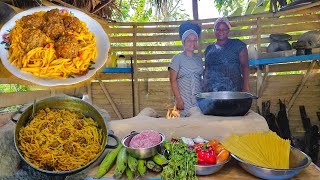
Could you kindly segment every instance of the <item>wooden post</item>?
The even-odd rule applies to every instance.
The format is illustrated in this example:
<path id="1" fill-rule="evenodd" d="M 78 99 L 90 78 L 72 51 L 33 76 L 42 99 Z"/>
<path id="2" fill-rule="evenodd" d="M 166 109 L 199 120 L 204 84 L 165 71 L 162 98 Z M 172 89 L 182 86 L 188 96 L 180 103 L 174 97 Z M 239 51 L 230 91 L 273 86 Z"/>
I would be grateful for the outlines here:
<path id="1" fill-rule="evenodd" d="M 193 18 L 194 20 L 198 20 L 199 19 L 198 14 L 198 0 L 192 0 L 192 4 L 193 14 Z"/>
<path id="2" fill-rule="evenodd" d="M 198 54 L 202 59 L 202 57 L 205 58 L 203 52 L 202 54 L 203 45 L 201 36 L 200 34 L 198 41 L 199 45 L 198 48 Z M 197 24 L 201 27 L 203 25 L 201 23 Z"/>
<path id="3" fill-rule="evenodd" d="M 257 17 L 257 22 L 256 29 L 257 27 L 256 36 L 256 42 L 258 54 L 258 60 L 261 53 L 261 22 L 261 18 L 259 17 Z M 263 82 L 262 71 L 262 67 L 258 66 L 257 69 L 257 77 L 256 84 L 257 82 L 256 88 L 256 92 L 258 95 L 260 97 L 259 93 Z M 262 112 L 259 108 L 262 108 L 262 99 L 260 98 L 257 100 L 256 108 L 259 113 L 259 111 Z"/>
<path id="4" fill-rule="evenodd" d="M 134 81 L 134 92 L 135 96 L 132 98 L 135 98 L 134 103 L 135 101 L 134 107 L 134 111 L 136 112 L 133 112 L 133 116 L 139 112 L 140 112 L 140 102 L 139 85 L 139 80 L 138 82 L 139 73 L 137 67 L 137 39 L 136 41 L 137 37 L 137 25 L 134 25 L 133 28 L 134 29 L 133 34 L 134 39 L 133 46 L 133 57 L 134 65 L 133 63 Z"/>

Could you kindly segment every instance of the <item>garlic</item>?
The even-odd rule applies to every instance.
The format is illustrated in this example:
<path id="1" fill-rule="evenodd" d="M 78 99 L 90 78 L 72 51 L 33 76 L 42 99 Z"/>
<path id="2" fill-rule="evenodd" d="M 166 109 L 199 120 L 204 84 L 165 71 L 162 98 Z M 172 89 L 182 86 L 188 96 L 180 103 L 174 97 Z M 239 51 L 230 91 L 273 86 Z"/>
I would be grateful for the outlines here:
<path id="1" fill-rule="evenodd" d="M 193 146 L 194 144 L 193 140 L 191 138 L 181 137 L 181 140 L 186 144 L 189 146 Z"/>
<path id="2" fill-rule="evenodd" d="M 193 139 L 194 143 L 203 143 L 206 141 L 201 137 L 199 136 Z"/>

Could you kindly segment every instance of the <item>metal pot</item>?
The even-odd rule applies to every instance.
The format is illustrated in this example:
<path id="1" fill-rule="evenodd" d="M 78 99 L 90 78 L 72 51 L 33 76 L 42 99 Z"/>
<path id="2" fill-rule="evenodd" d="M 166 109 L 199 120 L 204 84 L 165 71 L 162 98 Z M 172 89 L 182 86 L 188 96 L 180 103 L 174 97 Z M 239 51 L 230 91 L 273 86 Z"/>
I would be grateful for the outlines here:
<path id="1" fill-rule="evenodd" d="M 224 116 L 244 116 L 248 112 L 251 107 L 252 101 L 252 99 L 257 99 L 258 97 L 246 92 L 238 92 L 224 91 L 221 91 L 217 92 L 212 92 L 200 93 L 196 94 L 197 101 L 198 105 L 201 110 L 203 114 L 207 115 Z"/>
<path id="2" fill-rule="evenodd" d="M 15 129 L 15 134 L 14 138 L 15 146 L 19 154 L 24 161 L 31 166 L 36 169 L 42 172 L 51 174 L 56 175 L 69 175 L 80 171 L 86 168 L 94 162 L 100 157 L 104 150 L 103 148 L 101 150 L 96 157 L 84 166 L 79 168 L 67 171 L 63 171 L 59 172 L 46 170 L 36 167 L 25 159 L 22 153 L 19 148 L 19 144 L 18 139 L 20 129 L 28 124 L 31 119 L 30 117 L 32 114 L 33 108 L 35 112 L 41 109 L 47 108 L 47 107 L 55 109 L 69 109 L 79 111 L 87 117 L 91 117 L 95 121 L 97 122 L 99 128 L 101 128 L 103 136 L 102 147 L 106 148 L 112 148 L 112 149 L 116 148 L 119 143 L 118 138 L 114 135 L 109 133 L 103 118 L 99 112 L 93 106 L 86 102 L 80 99 L 72 97 L 66 96 L 55 96 L 57 97 L 52 97 L 44 99 L 38 102 L 34 105 L 29 106 L 21 115 L 17 122 Z M 116 145 L 107 145 L 107 137 L 110 137 L 116 140 Z"/>
<path id="3" fill-rule="evenodd" d="M 129 147 L 130 142 L 133 137 L 138 134 L 140 133 L 138 132 L 133 131 L 133 132 L 122 139 L 121 143 L 126 149 L 129 154 L 136 158 L 141 159 L 145 159 L 149 158 L 153 156 L 159 152 L 161 151 L 161 147 L 165 139 L 165 136 L 161 133 L 158 134 L 161 136 L 161 142 L 158 144 L 154 146 L 147 148 L 133 148 Z"/>

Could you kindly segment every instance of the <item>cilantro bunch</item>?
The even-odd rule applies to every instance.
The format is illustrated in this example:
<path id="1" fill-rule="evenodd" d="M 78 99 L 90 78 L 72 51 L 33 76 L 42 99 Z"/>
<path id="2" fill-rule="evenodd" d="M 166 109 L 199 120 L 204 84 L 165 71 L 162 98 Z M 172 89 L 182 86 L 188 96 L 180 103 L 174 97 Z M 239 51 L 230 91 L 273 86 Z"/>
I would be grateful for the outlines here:
<path id="1" fill-rule="evenodd" d="M 165 140 L 164 145 L 166 149 L 169 153 L 169 161 L 168 165 L 164 167 L 162 172 L 161 175 L 162 179 L 169 180 L 197 180 L 195 168 L 195 166 L 193 166 L 197 164 L 197 156 L 195 151 L 188 148 L 188 145 L 184 143 L 180 138 L 179 140 L 173 141 L 166 141 Z"/>

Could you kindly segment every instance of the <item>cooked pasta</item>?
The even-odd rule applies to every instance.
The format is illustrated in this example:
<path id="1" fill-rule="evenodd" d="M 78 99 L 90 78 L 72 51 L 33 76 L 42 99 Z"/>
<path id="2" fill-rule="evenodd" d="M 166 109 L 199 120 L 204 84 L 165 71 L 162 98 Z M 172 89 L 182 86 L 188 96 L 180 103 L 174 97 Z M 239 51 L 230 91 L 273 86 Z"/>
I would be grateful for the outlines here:
<path id="1" fill-rule="evenodd" d="M 47 12 L 41 11 L 23 17 L 17 21 L 14 27 L 9 34 L 9 40 L 10 44 L 9 49 L 9 61 L 18 68 L 23 71 L 32 73 L 35 76 L 43 78 L 65 78 L 84 75 L 89 71 L 97 56 L 96 38 L 93 33 L 88 31 L 86 24 L 75 17 L 69 12 L 56 9 L 53 9 Z"/>
<path id="2" fill-rule="evenodd" d="M 44 170 L 55 171 L 67 171 L 75 169 L 88 164 L 92 160 L 97 157 L 97 154 L 101 152 L 103 148 L 102 145 L 102 129 L 98 128 L 97 124 L 91 117 L 86 117 L 79 112 L 73 110 L 61 109 L 53 109 L 47 108 L 38 111 L 33 119 L 26 126 L 21 128 L 19 132 L 18 145 L 20 152 L 22 153 L 26 160 L 36 167 Z"/>
<path id="3" fill-rule="evenodd" d="M 270 131 L 271 132 L 261 132 L 251 133 L 240 135 L 232 134 L 227 140 L 222 143 L 230 152 L 246 162 L 259 166 L 273 168 L 288 169 L 289 167 L 290 144 L 290 140 L 285 140 L 280 137 L 274 132 Z"/>

